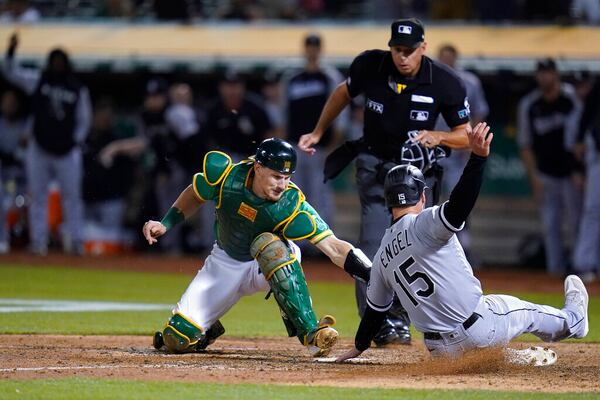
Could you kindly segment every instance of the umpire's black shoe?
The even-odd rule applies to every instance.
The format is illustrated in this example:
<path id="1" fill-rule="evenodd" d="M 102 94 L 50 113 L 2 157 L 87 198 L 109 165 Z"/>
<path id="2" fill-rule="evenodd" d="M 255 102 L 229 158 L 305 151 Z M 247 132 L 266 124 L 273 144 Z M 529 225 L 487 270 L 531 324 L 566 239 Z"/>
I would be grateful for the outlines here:
<path id="1" fill-rule="evenodd" d="M 196 350 L 204 350 L 209 345 L 215 342 L 216 339 L 225 333 L 225 328 L 218 319 L 206 332 L 206 334 L 196 345 Z"/>
<path id="2" fill-rule="evenodd" d="M 399 338 L 397 342 L 398 344 L 402 344 L 411 345 L 411 339 L 410 324 L 407 319 L 400 318 L 396 317 L 389 317 L 389 319 L 394 326 L 396 331 Z"/>
<path id="3" fill-rule="evenodd" d="M 401 340 L 395 327 L 392 322 L 387 317 L 382 324 L 382 326 L 373 339 L 373 341 L 377 347 L 384 347 L 388 345 L 401 344 Z"/>

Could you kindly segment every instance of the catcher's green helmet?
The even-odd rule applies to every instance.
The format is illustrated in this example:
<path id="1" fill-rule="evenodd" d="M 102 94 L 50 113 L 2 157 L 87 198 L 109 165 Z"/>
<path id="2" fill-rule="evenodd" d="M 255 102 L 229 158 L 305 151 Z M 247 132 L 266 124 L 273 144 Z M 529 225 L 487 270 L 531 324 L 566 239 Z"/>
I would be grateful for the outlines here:
<path id="1" fill-rule="evenodd" d="M 255 157 L 255 160 L 262 165 L 276 171 L 286 175 L 295 173 L 297 158 L 296 152 L 292 145 L 285 141 L 277 138 L 270 138 L 265 140 L 258 146 Z"/>

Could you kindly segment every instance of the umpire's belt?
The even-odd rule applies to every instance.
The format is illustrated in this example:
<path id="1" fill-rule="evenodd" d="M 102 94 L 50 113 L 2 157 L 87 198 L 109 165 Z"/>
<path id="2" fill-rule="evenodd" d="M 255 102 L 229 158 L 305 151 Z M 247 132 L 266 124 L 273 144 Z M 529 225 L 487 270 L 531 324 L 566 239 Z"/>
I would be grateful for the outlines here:
<path id="1" fill-rule="evenodd" d="M 469 318 L 462 323 L 463 329 L 467 330 L 482 316 L 474 312 Z M 424 339 L 431 340 L 441 340 L 443 339 L 440 333 L 436 332 L 424 332 L 423 335 L 424 335 Z"/>

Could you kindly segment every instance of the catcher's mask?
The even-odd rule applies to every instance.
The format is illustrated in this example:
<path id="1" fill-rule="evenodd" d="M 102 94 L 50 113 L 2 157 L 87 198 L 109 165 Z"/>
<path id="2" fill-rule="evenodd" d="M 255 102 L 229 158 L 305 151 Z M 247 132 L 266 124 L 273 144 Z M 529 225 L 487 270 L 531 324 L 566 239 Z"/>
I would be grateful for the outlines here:
<path id="1" fill-rule="evenodd" d="M 424 173 L 426 173 L 432 166 L 435 163 L 440 159 L 446 157 L 446 153 L 442 147 L 427 148 L 423 146 L 417 141 L 415 139 L 418 135 L 420 131 L 415 130 L 407 132 L 408 138 L 401 149 L 401 165 L 412 165 L 416 167 Z"/>
<path id="2" fill-rule="evenodd" d="M 296 168 L 297 160 L 296 152 L 292 145 L 285 141 L 277 138 L 269 138 L 261 142 L 257 149 L 254 159 L 262 165 L 283 174 L 290 175 L 294 173 Z"/>
<path id="3" fill-rule="evenodd" d="M 386 207 L 390 209 L 393 207 L 405 207 L 414 205 L 418 203 L 426 186 L 425 179 L 422 172 L 417 167 L 410 165 L 400 165 L 391 169 L 387 174 L 384 183 L 384 195 Z"/>

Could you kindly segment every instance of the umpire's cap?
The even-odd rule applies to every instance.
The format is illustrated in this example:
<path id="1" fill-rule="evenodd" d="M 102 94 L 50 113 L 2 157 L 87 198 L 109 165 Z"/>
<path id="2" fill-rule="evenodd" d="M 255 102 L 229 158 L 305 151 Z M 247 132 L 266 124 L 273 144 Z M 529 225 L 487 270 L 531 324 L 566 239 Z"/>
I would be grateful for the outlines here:
<path id="1" fill-rule="evenodd" d="M 256 162 L 280 173 L 288 175 L 295 172 L 297 161 L 297 157 L 295 149 L 287 142 L 278 138 L 270 138 L 265 140 L 258 146 L 255 157 Z"/>
<path id="2" fill-rule="evenodd" d="M 417 167 L 410 165 L 400 165 L 391 169 L 386 175 L 384 183 L 384 195 L 386 206 L 389 210 L 393 207 L 404 207 L 414 205 L 418 203 L 426 185 L 425 179 L 422 173 Z"/>
<path id="3" fill-rule="evenodd" d="M 424 27 L 420 20 L 413 18 L 408 19 L 395 20 L 391 25 L 391 35 L 388 44 L 389 47 L 398 46 L 403 46 L 411 48 L 416 48 L 425 40 L 424 33 Z"/>

